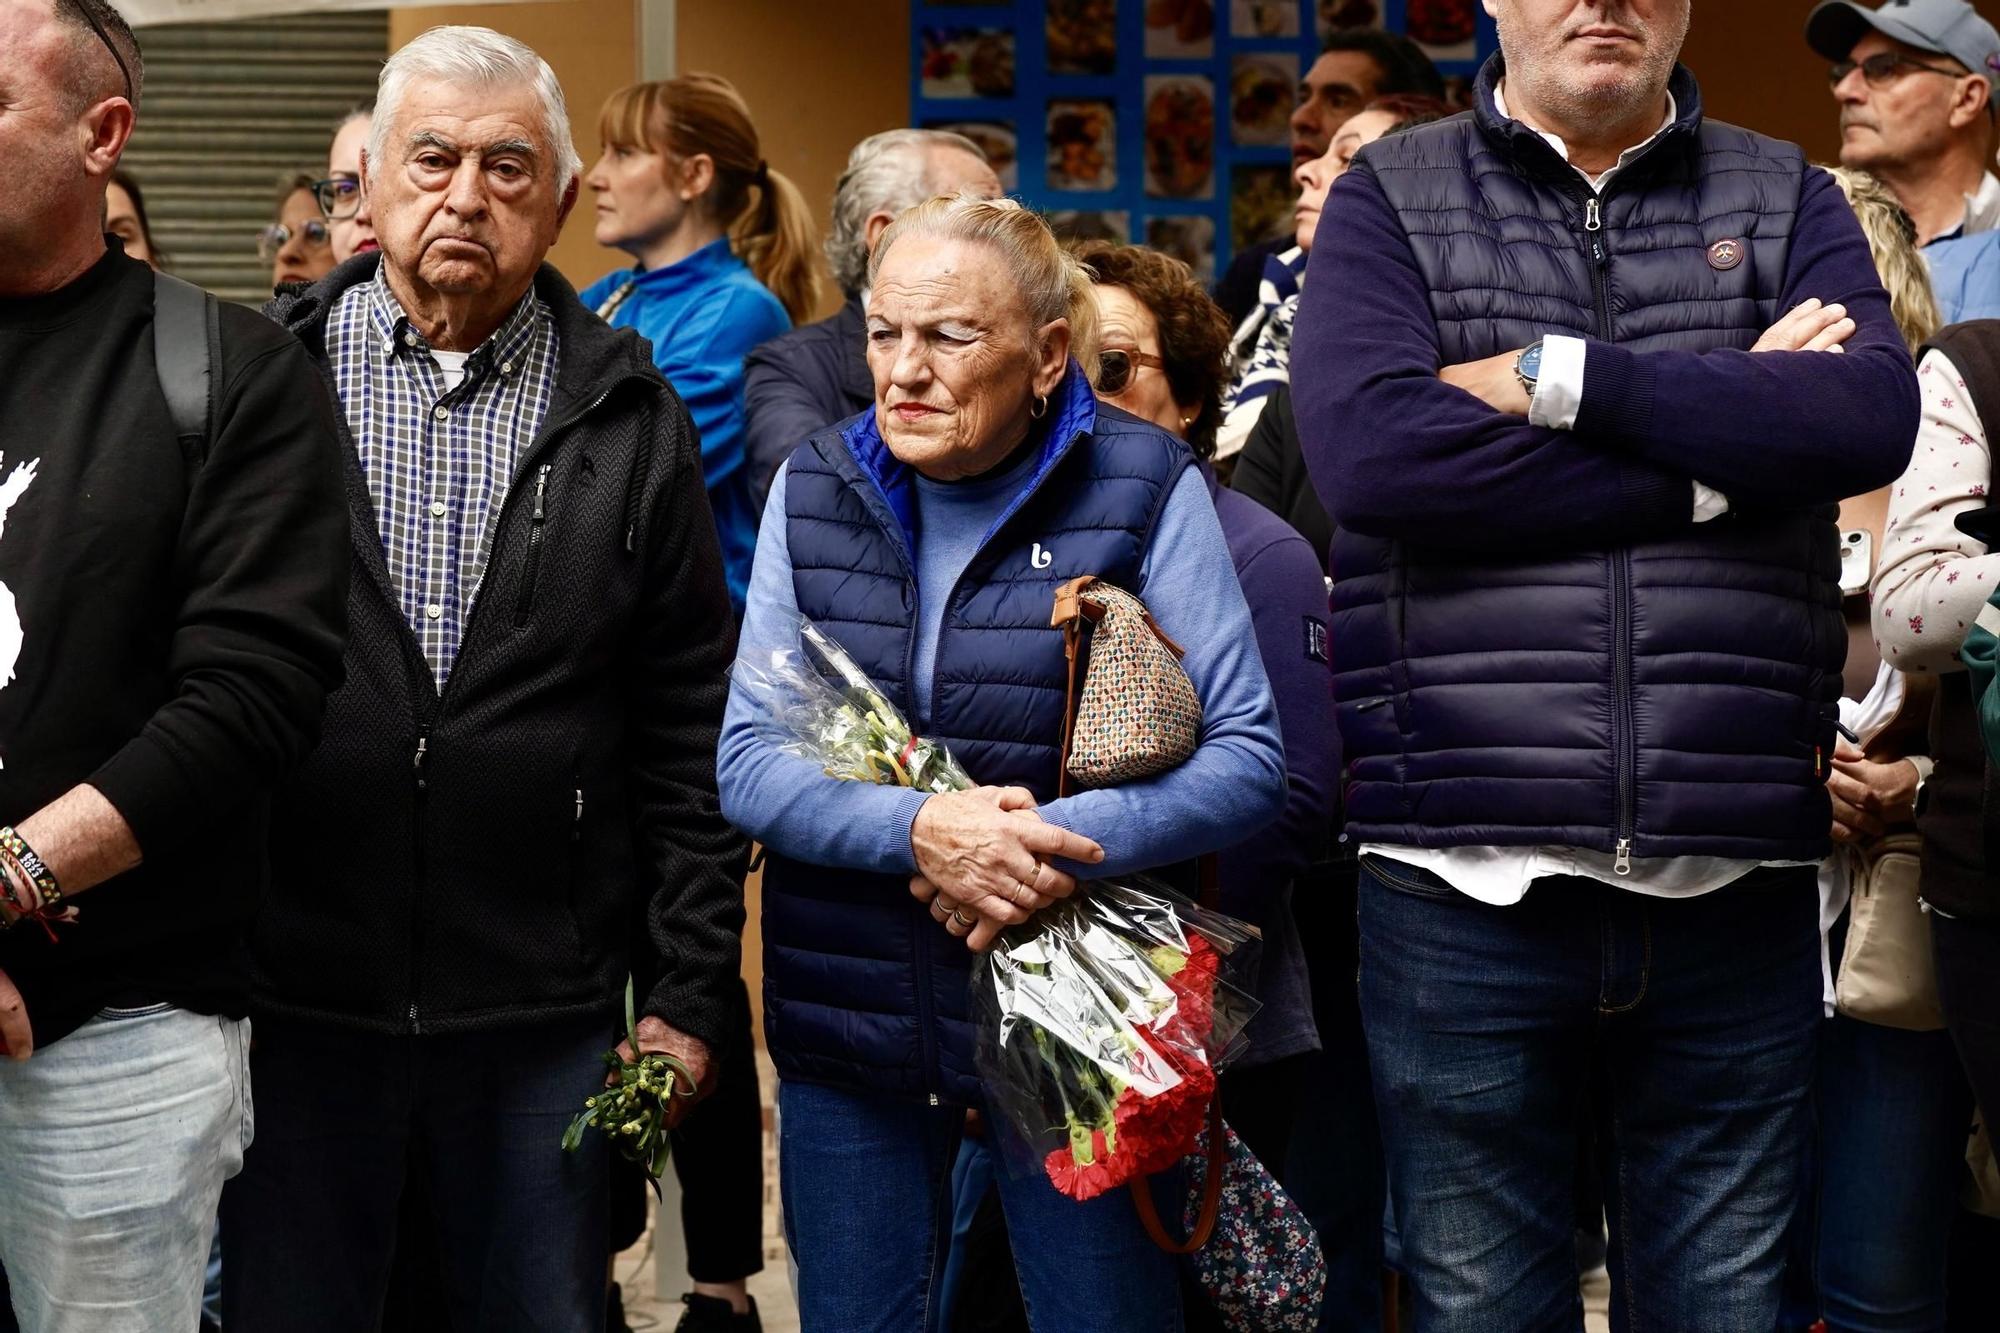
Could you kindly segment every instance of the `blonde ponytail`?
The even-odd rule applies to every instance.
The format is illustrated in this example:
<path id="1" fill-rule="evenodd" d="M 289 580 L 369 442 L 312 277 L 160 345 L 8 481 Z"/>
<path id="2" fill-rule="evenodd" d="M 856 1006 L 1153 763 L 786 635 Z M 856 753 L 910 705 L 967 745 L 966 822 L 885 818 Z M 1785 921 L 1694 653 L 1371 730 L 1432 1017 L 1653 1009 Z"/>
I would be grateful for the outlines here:
<path id="1" fill-rule="evenodd" d="M 758 202 L 738 216 L 730 231 L 733 247 L 760 282 L 783 304 L 794 325 L 806 323 L 815 315 L 822 296 L 818 233 L 809 207 L 801 191 L 786 176 L 764 164 L 757 182 Z"/>

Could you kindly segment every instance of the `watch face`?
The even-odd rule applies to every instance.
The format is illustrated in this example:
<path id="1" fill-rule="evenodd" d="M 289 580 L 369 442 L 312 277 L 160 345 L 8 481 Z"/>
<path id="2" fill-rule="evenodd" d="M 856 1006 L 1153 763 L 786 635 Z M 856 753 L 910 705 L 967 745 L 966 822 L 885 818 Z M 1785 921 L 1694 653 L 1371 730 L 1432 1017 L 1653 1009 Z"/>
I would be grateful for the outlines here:
<path id="1" fill-rule="evenodd" d="M 1524 350 L 1519 360 L 1518 367 L 1521 374 L 1530 379 L 1538 379 L 1543 350 L 1543 344 L 1538 341 Z"/>

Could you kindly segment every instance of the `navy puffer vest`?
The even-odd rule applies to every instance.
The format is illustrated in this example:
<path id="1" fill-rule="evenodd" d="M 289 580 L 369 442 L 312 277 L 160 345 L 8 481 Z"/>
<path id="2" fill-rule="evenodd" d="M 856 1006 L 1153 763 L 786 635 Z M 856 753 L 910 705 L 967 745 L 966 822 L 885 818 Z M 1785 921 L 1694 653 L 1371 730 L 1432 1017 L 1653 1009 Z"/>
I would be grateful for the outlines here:
<path id="1" fill-rule="evenodd" d="M 1334 642 L 1340 722 L 1349 763 L 1348 829 L 1362 841 L 1425 846 L 1558 844 L 1639 857 L 1694 855 L 1811 860 L 1826 853 L 1830 818 L 1822 781 L 1832 750 L 1845 640 L 1839 606 L 1837 536 L 1831 512 L 1729 514 L 1675 539 L 1613 550 L 1526 556 L 1497 551 L 1469 558 L 1343 532 L 1335 540 Z M 1477 111 L 1369 145 L 1355 167 L 1374 174 L 1401 219 L 1426 282 L 1446 364 L 1493 357 L 1552 333 L 1570 333 L 1645 349 L 1747 349 L 1776 318 L 1806 163 L 1797 147 L 1701 118 L 1697 86 L 1684 68 L 1674 72 L 1675 124 L 1614 176 L 1601 200 L 1545 140 L 1494 112 L 1498 57 L 1479 76 Z M 1734 268 L 1711 265 L 1708 248 L 1729 239 L 1745 249 Z"/>
<path id="2" fill-rule="evenodd" d="M 1049 626 L 1055 587 L 1087 572 L 1135 588 L 1155 524 L 1177 478 L 1193 461 L 1185 446 L 1157 428 L 1095 402 L 1080 370 L 1072 364 L 1030 480 L 981 546 L 950 596 L 938 642 L 929 716 L 912 718 L 920 733 L 943 740 L 978 782 L 1027 787 L 1041 801 L 1055 797 L 1066 673 L 1061 634 Z M 771 853 L 764 870 L 765 1009 L 768 1045 L 781 1077 L 961 1105 L 979 1101 L 968 1009 L 971 954 L 916 903 L 902 878 L 808 865 Z M 814 437 L 790 457 L 786 477 L 787 535 L 798 610 L 832 634 L 908 717 L 916 600 L 909 471 L 884 449 L 871 411 Z"/>

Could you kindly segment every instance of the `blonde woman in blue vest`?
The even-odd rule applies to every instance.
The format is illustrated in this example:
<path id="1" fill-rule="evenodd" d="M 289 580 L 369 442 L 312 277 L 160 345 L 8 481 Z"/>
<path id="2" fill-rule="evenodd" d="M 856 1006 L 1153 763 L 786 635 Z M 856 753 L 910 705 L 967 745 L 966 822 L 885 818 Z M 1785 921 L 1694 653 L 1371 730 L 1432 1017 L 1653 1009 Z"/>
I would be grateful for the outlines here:
<path id="1" fill-rule="evenodd" d="M 935 199 L 904 214 L 880 239 L 872 261 L 866 330 L 875 408 L 804 443 L 776 476 L 760 534 L 740 652 L 753 659 L 786 642 L 789 619 L 802 612 L 835 636 L 923 733 L 945 743 L 985 788 L 946 796 L 836 780 L 757 733 L 752 702 L 733 694 L 717 765 L 725 815 L 765 843 L 764 918 L 767 1038 L 779 1073 L 783 1206 L 806 1333 L 933 1330 L 952 1203 L 950 1173 L 968 1109 L 985 1101 L 973 1067 L 967 989 L 973 953 L 1074 888 L 1077 878 L 1171 864 L 1242 841 L 1282 811 L 1286 787 L 1275 710 L 1242 590 L 1200 471 L 1182 441 L 1097 399 L 1077 358 L 1090 359 L 1095 312 L 1088 278 L 1035 215 L 1006 200 Z M 1061 634 L 1048 626 L 1056 586 L 1088 573 L 1136 593 L 1187 653 L 1183 663 L 1204 706 L 1200 743 L 1183 765 L 1143 782 L 1055 798 L 1066 681 Z M 1027 1314 L 1036 1333 L 1106 1333 L 1181 1327 L 1175 1265 L 1146 1236 L 1127 1196 L 1073 1202 L 1040 1177 L 1003 1174 L 1000 1190 Z"/>

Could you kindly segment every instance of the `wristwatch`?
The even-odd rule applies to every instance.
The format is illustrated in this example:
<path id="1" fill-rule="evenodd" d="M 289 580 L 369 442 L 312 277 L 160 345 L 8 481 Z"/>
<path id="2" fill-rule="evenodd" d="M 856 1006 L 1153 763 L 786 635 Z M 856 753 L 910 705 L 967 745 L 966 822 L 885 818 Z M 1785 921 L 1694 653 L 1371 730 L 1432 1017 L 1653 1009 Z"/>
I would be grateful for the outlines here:
<path id="1" fill-rule="evenodd" d="M 1519 353 L 1514 368 L 1515 377 L 1532 400 L 1536 391 L 1543 353 L 1543 340 L 1538 339 Z"/>

